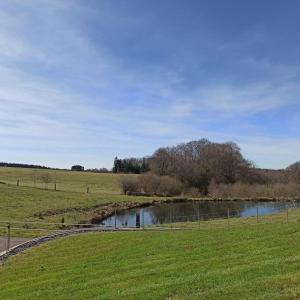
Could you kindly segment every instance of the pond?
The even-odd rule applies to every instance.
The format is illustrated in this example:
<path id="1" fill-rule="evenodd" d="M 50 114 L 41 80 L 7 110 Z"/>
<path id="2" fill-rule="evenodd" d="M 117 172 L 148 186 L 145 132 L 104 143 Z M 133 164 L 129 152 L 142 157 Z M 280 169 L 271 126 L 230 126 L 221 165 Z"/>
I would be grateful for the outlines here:
<path id="1" fill-rule="evenodd" d="M 112 216 L 102 221 L 102 224 L 109 226 L 123 226 L 134 227 L 136 224 L 136 215 L 140 214 L 140 221 L 141 225 L 151 225 L 175 222 L 181 222 L 201 220 L 206 220 L 218 218 L 227 218 L 229 210 L 230 217 L 249 217 L 259 215 L 273 214 L 289 208 L 300 208 L 300 202 L 284 201 L 267 201 L 263 202 L 259 201 L 211 201 L 192 201 L 176 203 L 167 203 L 141 208 L 132 209 L 118 212 L 116 216 Z"/>

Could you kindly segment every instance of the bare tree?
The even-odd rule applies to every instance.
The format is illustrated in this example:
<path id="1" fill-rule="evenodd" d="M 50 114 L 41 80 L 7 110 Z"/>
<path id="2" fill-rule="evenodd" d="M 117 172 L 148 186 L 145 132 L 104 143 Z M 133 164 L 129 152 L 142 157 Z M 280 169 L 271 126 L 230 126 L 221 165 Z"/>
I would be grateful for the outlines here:
<path id="1" fill-rule="evenodd" d="M 218 183 L 233 183 L 246 176 L 247 172 L 251 169 L 251 163 L 244 159 L 238 146 L 233 143 L 213 143 L 203 138 L 202 140 L 189 142 L 180 144 L 174 147 L 161 148 L 156 151 L 150 159 L 150 169 L 155 173 L 163 176 L 167 175 L 178 179 L 188 186 L 192 186 L 198 188 L 203 194 L 207 194 L 210 182 L 213 178 Z"/>
<path id="2" fill-rule="evenodd" d="M 300 162 L 297 162 L 287 168 L 286 171 L 287 171 L 287 175 L 291 181 L 295 182 L 296 183 L 300 184 Z"/>
<path id="3" fill-rule="evenodd" d="M 138 192 L 139 190 L 139 185 L 138 181 L 136 177 L 125 176 L 121 176 L 119 180 L 120 186 L 123 194 L 125 194 L 125 195 L 129 193 Z"/>
<path id="4" fill-rule="evenodd" d="M 160 184 L 160 176 L 152 173 L 146 173 L 144 174 L 139 176 L 138 180 L 139 186 L 142 192 L 155 194 L 157 191 Z"/>
<path id="5" fill-rule="evenodd" d="M 178 180 L 169 176 L 162 176 L 160 179 L 159 185 L 156 192 L 158 193 L 156 194 L 161 194 L 165 196 L 174 196 L 179 195 L 182 191 L 182 183 Z"/>

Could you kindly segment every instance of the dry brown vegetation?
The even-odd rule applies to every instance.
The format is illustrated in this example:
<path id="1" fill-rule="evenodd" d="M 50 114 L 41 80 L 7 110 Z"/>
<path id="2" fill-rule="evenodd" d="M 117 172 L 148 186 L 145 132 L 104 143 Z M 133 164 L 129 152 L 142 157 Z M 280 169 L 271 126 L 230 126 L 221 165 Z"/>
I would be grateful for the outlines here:
<path id="1" fill-rule="evenodd" d="M 261 184 L 252 184 L 252 185 L 245 183 L 238 182 L 234 184 L 221 184 L 217 185 L 212 183 L 209 188 L 209 196 L 216 198 L 230 198 L 234 197 L 243 198 L 261 198 L 259 197 L 268 198 L 300 198 L 300 185 L 295 183 L 283 183 Z"/>
<path id="2" fill-rule="evenodd" d="M 147 163 L 151 171 L 135 178 L 122 178 L 121 186 L 124 194 L 138 194 L 142 193 L 154 195 L 168 195 L 172 196 L 180 194 L 184 194 L 193 197 L 205 196 L 218 197 L 300 197 L 300 162 L 294 164 L 283 170 L 258 169 L 249 161 L 243 157 L 238 146 L 234 143 L 214 143 L 202 138 L 202 140 L 183 143 L 173 147 L 159 148 L 151 157 L 147 159 Z"/>
<path id="3" fill-rule="evenodd" d="M 161 176 L 151 173 L 146 173 L 136 177 L 124 177 L 120 178 L 120 183 L 123 194 L 134 194 L 138 195 L 143 194 L 149 195 L 170 196 L 174 196 L 179 195 L 182 191 L 182 183 L 178 180 L 169 176 Z"/>

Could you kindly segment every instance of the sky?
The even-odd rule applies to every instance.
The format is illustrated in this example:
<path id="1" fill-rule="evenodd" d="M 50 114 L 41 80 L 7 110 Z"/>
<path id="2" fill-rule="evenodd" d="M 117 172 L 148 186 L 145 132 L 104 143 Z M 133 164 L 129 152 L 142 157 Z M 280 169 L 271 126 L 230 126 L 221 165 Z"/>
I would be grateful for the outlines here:
<path id="1" fill-rule="evenodd" d="M 175 145 L 179 143 L 204 138 L 217 142 L 233 141 L 239 145 L 244 156 L 262 168 L 284 168 L 300 159 L 300 34 L 300 1 L 268 0 L 226 0 L 94 0 L 2 0 L 0 4 L 0 161 L 38 164 L 69 169 L 74 164 L 81 164 L 88 168 L 112 167 L 114 157 L 140 157 L 152 154 L 158 147 Z"/>

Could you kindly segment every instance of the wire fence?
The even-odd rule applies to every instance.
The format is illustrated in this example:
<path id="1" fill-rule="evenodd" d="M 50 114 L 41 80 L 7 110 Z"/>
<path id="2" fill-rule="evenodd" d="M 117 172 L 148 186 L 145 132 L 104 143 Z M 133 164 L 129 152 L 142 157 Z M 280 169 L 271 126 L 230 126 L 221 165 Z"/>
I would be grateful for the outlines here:
<path id="1" fill-rule="evenodd" d="M 24 240 L 29 240 L 33 238 L 45 236 L 57 233 L 70 233 L 78 231 L 94 231 L 135 230 L 153 230 L 162 229 L 167 230 L 190 229 L 204 230 L 205 229 L 229 228 L 246 225 L 254 225 L 270 223 L 271 224 L 278 223 L 285 224 L 300 223 L 300 209 L 292 206 L 280 209 L 282 211 L 271 214 L 267 214 L 257 208 L 255 214 L 245 217 L 241 216 L 239 211 L 227 209 L 226 214 L 222 213 L 198 213 L 186 215 L 182 214 L 172 214 L 172 209 L 168 215 L 163 215 L 150 218 L 149 215 L 145 215 L 145 210 L 135 211 L 131 213 L 131 222 L 127 223 L 123 223 L 124 217 L 124 212 L 116 212 L 109 218 L 110 222 L 105 222 L 97 224 L 85 224 L 36 221 L 8 220 L 0 220 L 0 252 L 9 250 L 10 248 Z"/>
<path id="2" fill-rule="evenodd" d="M 21 187 L 32 188 L 49 191 L 72 192 L 82 193 L 89 194 L 98 194 L 99 192 L 103 192 L 103 186 L 99 186 L 99 184 L 95 183 L 83 182 L 75 184 L 70 182 L 68 183 L 51 179 L 51 181 L 44 182 L 42 181 L 34 181 L 18 179 L 10 180 L 5 180 L 1 179 L 1 182 L 9 186 Z"/>
<path id="3" fill-rule="evenodd" d="M 175 224 L 179 227 L 194 226 L 201 223 L 215 226 L 215 224 L 226 225 L 229 223 L 246 223 L 255 221 L 255 223 L 284 221 L 289 222 L 297 221 L 300 217 L 300 208 L 299 203 L 290 202 L 280 203 L 257 203 L 257 206 L 253 206 L 253 203 L 248 207 L 243 206 L 238 209 L 235 202 L 227 203 L 213 203 L 209 201 L 202 208 L 196 204 L 181 205 L 175 206 L 171 204 L 170 207 L 164 206 L 159 206 L 155 209 L 149 208 L 145 208 L 122 212 L 117 212 L 102 223 L 105 225 L 117 227 L 134 227 L 165 226 L 173 226 Z"/>

